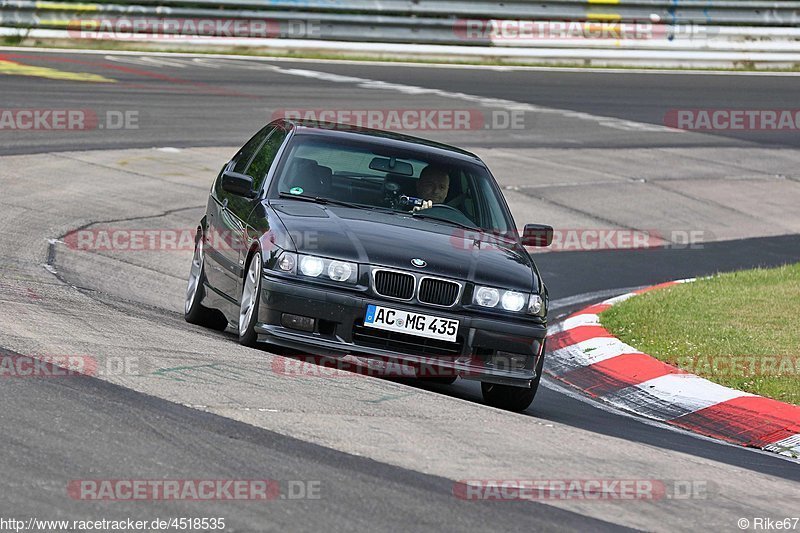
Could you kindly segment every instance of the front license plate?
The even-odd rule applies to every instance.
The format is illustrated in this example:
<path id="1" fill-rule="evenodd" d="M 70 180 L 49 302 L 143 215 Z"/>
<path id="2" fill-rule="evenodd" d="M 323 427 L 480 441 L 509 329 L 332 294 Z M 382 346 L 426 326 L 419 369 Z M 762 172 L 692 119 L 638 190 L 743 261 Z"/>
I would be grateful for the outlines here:
<path id="1" fill-rule="evenodd" d="M 428 315 L 392 309 L 374 305 L 368 305 L 364 325 L 369 327 L 446 341 L 455 342 L 460 321 L 453 319 L 449 319 Z"/>

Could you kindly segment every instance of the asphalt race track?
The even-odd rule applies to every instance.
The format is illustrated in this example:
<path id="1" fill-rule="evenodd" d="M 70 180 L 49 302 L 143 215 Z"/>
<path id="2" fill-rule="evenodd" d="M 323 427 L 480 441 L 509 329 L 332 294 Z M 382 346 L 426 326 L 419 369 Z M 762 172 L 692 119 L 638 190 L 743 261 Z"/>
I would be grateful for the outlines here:
<path id="1" fill-rule="evenodd" d="M 675 132 L 663 124 L 670 109 L 706 108 L 759 109 L 794 108 L 800 78 L 791 75 L 753 76 L 453 68 L 266 60 L 57 53 L 0 48 L 0 61 L 12 64 L 0 73 L 0 109 L 81 109 L 98 118 L 96 127 L 68 131 L 0 129 L 0 306 L 0 350 L 3 356 L 84 354 L 101 366 L 97 377 L 0 379 L 2 443 L 0 517 L 56 519 L 226 517 L 229 531 L 344 530 L 654 530 L 737 529 L 738 518 L 793 516 L 800 502 L 799 462 L 696 437 L 617 413 L 547 379 L 528 413 L 508 414 L 482 405 L 479 384 L 461 380 L 450 386 L 362 377 L 281 376 L 282 357 L 238 346 L 231 334 L 201 330 L 182 321 L 183 290 L 192 250 L 131 252 L 74 250 L 64 237 L 77 228 L 193 228 L 202 213 L 209 187 L 219 168 L 257 128 L 283 109 L 459 109 L 524 112 L 524 128 L 411 132 L 472 149 L 487 160 L 505 190 L 518 223 L 541 222 L 569 228 L 650 228 L 704 231 L 703 244 L 638 250 L 565 251 L 535 255 L 554 302 L 552 321 L 582 306 L 635 287 L 761 265 L 772 266 L 800 260 L 799 134 L 795 131 Z M 68 482 L 82 479 L 275 479 L 283 490 L 296 482 L 318 484 L 320 497 L 266 502 L 84 501 L 68 495 Z M 454 481 L 484 479 L 654 479 L 669 487 L 688 482 L 705 488 L 689 497 L 666 496 L 655 501 L 467 501 L 454 496 Z M 119 361 L 135 363 L 132 371 L 110 371 Z M 122 128 L 109 122 L 127 116 Z"/>

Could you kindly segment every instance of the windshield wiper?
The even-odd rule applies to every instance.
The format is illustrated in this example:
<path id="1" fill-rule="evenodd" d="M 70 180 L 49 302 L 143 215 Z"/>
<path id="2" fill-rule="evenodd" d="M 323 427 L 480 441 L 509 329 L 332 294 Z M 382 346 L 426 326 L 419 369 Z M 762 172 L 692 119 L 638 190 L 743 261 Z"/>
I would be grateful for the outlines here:
<path id="1" fill-rule="evenodd" d="M 325 205 L 328 204 L 362 209 L 370 207 L 360 204 L 352 203 L 328 198 L 294 194 L 283 192 L 279 192 L 279 198 L 295 199 L 307 201 Z"/>
<path id="2" fill-rule="evenodd" d="M 317 203 L 324 205 L 334 205 L 355 208 L 359 209 L 374 210 L 389 214 L 397 214 L 397 212 L 389 208 L 378 206 L 372 206 L 364 204 L 360 204 L 321 197 L 315 197 L 303 195 L 296 195 L 284 192 L 279 192 L 279 198 L 296 199 Z"/>
<path id="3" fill-rule="evenodd" d="M 485 234 L 485 231 L 478 227 L 465 224 L 456 221 L 427 214 L 424 214 L 418 211 L 416 211 L 412 213 L 413 218 L 427 219 L 442 222 L 460 227 L 466 229 L 473 231 L 478 231 Z"/>

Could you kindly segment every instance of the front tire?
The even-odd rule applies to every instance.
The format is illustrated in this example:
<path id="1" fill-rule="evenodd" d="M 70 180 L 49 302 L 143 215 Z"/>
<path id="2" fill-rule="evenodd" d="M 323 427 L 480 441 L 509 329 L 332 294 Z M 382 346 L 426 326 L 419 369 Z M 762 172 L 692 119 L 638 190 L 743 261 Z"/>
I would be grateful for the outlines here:
<path id="1" fill-rule="evenodd" d="M 536 389 L 511 386 L 482 382 L 481 385 L 482 395 L 485 403 L 491 406 L 506 410 L 519 412 L 525 410 L 531 405 L 536 393 Z"/>
<path id="2" fill-rule="evenodd" d="M 262 261 L 261 252 L 257 251 L 253 256 L 250 262 L 245 276 L 240 303 L 239 326 L 239 343 L 243 345 L 252 347 L 256 345 L 258 337 L 255 327 L 258 317 L 258 311 L 260 300 L 260 296 L 262 269 Z"/>
<path id="3" fill-rule="evenodd" d="M 192 261 L 185 298 L 184 317 L 186 322 L 224 332 L 227 326 L 227 320 L 219 310 L 207 308 L 201 304 L 205 293 L 204 254 L 203 239 L 200 233 L 196 240 L 195 249 Z"/>
<path id="4" fill-rule="evenodd" d="M 481 384 L 482 395 L 485 403 L 494 407 L 506 410 L 518 412 L 526 410 L 532 403 L 538 390 L 543 368 L 544 356 L 544 350 L 542 350 L 542 354 L 539 358 L 536 368 L 537 375 L 530 388 L 517 387 L 483 382 Z"/>

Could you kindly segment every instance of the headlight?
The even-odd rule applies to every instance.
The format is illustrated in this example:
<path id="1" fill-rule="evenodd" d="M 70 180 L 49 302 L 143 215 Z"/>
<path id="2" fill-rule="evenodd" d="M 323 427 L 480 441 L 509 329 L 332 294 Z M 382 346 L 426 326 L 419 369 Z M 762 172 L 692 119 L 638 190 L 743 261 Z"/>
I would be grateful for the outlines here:
<path id="1" fill-rule="evenodd" d="M 483 307 L 500 309 L 511 312 L 526 312 L 531 315 L 542 316 L 546 313 L 544 301 L 540 295 L 536 294 L 530 294 L 518 291 L 506 290 L 483 286 L 476 286 L 473 296 L 473 304 Z"/>
<path id="2" fill-rule="evenodd" d="M 340 282 L 347 281 L 351 276 L 354 270 L 352 264 L 340 261 L 331 261 L 327 269 L 328 277 L 334 281 Z"/>
<path id="3" fill-rule="evenodd" d="M 522 293 L 511 291 L 506 291 L 502 297 L 501 304 L 504 310 L 516 312 L 521 310 L 525 306 L 526 300 L 526 296 Z"/>
<path id="4" fill-rule="evenodd" d="M 486 287 L 479 287 L 476 291 L 473 299 L 475 304 L 485 307 L 495 307 L 500 299 L 499 291 L 497 289 Z"/>
<path id="5" fill-rule="evenodd" d="M 358 264 L 308 255 L 303 255 L 283 250 L 278 257 L 271 269 L 276 271 L 343 283 L 357 284 L 358 280 Z"/>
<path id="6" fill-rule="evenodd" d="M 302 274 L 311 277 L 317 277 L 324 271 L 324 262 L 322 259 L 312 256 L 302 256 L 300 263 L 300 270 Z"/>

